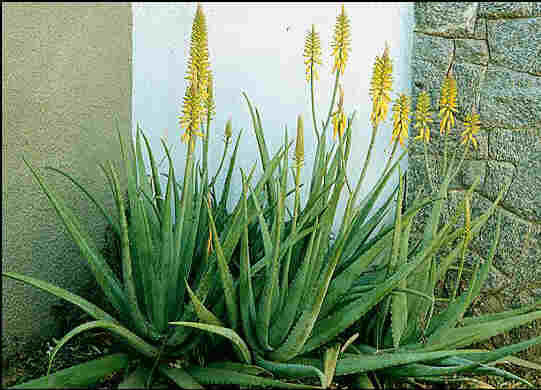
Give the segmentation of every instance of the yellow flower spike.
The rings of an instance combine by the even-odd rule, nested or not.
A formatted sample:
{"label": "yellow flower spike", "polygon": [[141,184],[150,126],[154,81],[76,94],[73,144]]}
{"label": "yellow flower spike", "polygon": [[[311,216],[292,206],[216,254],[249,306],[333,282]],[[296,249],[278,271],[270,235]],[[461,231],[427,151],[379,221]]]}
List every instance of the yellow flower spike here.
{"label": "yellow flower spike", "polygon": [[428,143],[430,139],[430,125],[433,121],[429,95],[426,91],[422,91],[419,95],[418,98],[415,115],[416,121],[414,128],[419,129],[419,135],[414,138],[417,139],[422,139],[426,143]]}
{"label": "yellow flower spike", "polygon": [[393,118],[394,122],[393,127],[393,132],[391,142],[398,138],[399,142],[402,147],[404,146],[404,141],[408,136],[408,129],[410,120],[409,116],[410,110],[410,101],[409,97],[404,94],[400,94],[399,97],[393,106]]}
{"label": "yellow flower spike", "polygon": [[377,56],[374,64],[373,72],[369,94],[372,100],[372,110],[370,119],[375,127],[386,118],[388,110],[388,106],[391,100],[389,95],[392,87],[392,63],[389,54],[389,48],[387,42],[383,55],[380,57]]}
{"label": "yellow flower spike", "polygon": [[466,144],[466,148],[468,146],[470,141],[471,141],[475,149],[477,149],[477,141],[474,137],[479,131],[481,126],[479,113],[478,115],[475,110],[471,110],[473,111],[466,116],[465,125],[465,129],[461,135],[462,139],[461,144]]}
{"label": "yellow flower spike", "polygon": [[302,115],[298,114],[297,125],[297,135],[296,139],[295,158],[296,161],[299,166],[302,166],[304,159],[304,127],[303,122]]}
{"label": "yellow flower spike", "polygon": [[[190,141],[193,135],[204,136],[199,130],[202,115],[206,112],[213,112],[211,101],[209,98],[209,77],[210,73],[209,68],[208,43],[206,19],[200,4],[198,3],[192,27],[191,42],[187,73],[185,79],[189,81],[183,101],[182,115],[179,116],[180,126],[186,130],[182,136],[182,141],[186,142]],[[190,147],[194,148],[192,142]]]}
{"label": "yellow flower spike", "polygon": [[311,76],[311,69],[313,72],[314,81],[319,79],[317,70],[316,65],[321,65],[321,45],[320,40],[319,33],[315,31],[315,27],[313,24],[311,31],[308,31],[306,35],[305,42],[304,53],[306,69],[306,78],[309,83]]}
{"label": "yellow flower spike", "polygon": [[351,44],[350,22],[345,12],[344,5],[342,5],[341,12],[338,16],[334,29],[334,39],[332,45],[332,57],[334,57],[334,64],[332,72],[339,70],[341,75],[343,75],[348,58]]}
{"label": "yellow flower spike", "polygon": [[440,126],[440,134],[447,133],[451,130],[455,123],[454,113],[457,113],[457,95],[458,93],[456,81],[453,76],[451,67],[443,82],[440,97],[440,111],[438,115],[441,119]]}
{"label": "yellow flower spike", "polygon": [[201,122],[202,112],[201,97],[198,91],[196,84],[192,82],[192,85],[187,88],[184,99],[184,105],[182,111],[182,116],[179,117],[181,127],[185,129],[182,139],[183,142],[188,142],[191,138],[192,135],[202,135],[202,133],[198,131]]}

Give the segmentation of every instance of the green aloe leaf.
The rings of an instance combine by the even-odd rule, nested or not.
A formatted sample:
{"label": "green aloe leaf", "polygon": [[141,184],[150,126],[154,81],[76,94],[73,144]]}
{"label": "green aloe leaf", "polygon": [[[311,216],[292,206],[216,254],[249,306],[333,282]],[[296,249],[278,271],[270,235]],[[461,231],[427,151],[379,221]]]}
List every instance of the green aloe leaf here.
{"label": "green aloe leaf", "polygon": [[[400,252],[401,248],[402,224],[402,204],[404,189],[404,181],[399,167],[399,190],[395,214],[395,226],[393,234],[393,244],[391,252],[391,256],[389,269],[392,273],[399,267],[406,264],[406,257],[402,256]],[[391,329],[394,347],[398,348],[403,333],[407,326],[408,311],[407,310],[407,295],[401,291],[391,296]],[[407,280],[403,280],[398,283],[398,288],[406,288],[407,284]]]}
{"label": "green aloe leaf", "polygon": [[208,332],[217,334],[227,338],[237,347],[240,352],[242,357],[247,364],[251,364],[251,355],[249,350],[246,344],[238,334],[234,330],[224,327],[207,324],[198,323],[192,322],[186,322],[181,321],[177,322],[170,322],[171,325],[184,326],[196,328],[201,329]]}
{"label": "green aloe leaf", "polygon": [[61,200],[57,193],[48,186],[38,172],[23,158],[23,160],[30,170],[51,202],[68,231],[84,257],[88,262],[91,271],[94,275],[98,284],[115,309],[122,315],[126,315],[127,305],[126,298],[124,294],[120,283],[114,274],[107,262],[93,244],[89,236],[81,228],[76,218],[70,210],[66,207],[65,202]]}
{"label": "green aloe leaf", "polygon": [[50,375],[41,377],[21,384],[13,387],[13,389],[55,389],[66,388],[70,389],[87,387],[97,382],[107,376],[113,373],[127,368],[129,361],[129,355],[122,353],[118,353],[103,357],[58,371]]}
{"label": "green aloe leaf", "polygon": [[288,389],[320,389],[320,387],[289,383],[269,378],[265,378],[257,376],[246,374],[231,370],[206,367],[199,367],[193,366],[187,368],[186,371],[200,383],[204,385],[229,385],[252,386],[260,388],[266,387]]}
{"label": "green aloe leaf", "polygon": [[507,319],[488,322],[480,324],[451,329],[438,334],[438,338],[433,337],[427,340],[427,344],[421,346],[423,351],[432,351],[450,348],[460,348],[475,343],[480,342],[514,328],[536,320],[541,318],[541,311],[536,311],[531,313],[521,315]]}
{"label": "green aloe leaf", "polygon": [[71,303],[79,307],[80,308],[92,317],[98,320],[105,320],[113,322],[118,322],[116,319],[95,305],[81,297],[66,290],[44,281],[20,274],[12,272],[3,272],[1,275],[6,277],[26,283],[44,291],[54,295]]}
{"label": "green aloe leaf", "polygon": [[[225,181],[223,189],[221,198],[219,202],[219,209],[225,210],[227,205],[227,200],[229,197],[230,187],[236,159],[242,131],[240,131],[237,138],[232,156],[231,156]],[[215,179],[214,179],[211,186],[213,186]]]}
{"label": "green aloe leaf", "polygon": [[340,344],[336,344],[330,347],[325,350],[324,361],[324,366],[325,382],[323,385],[324,388],[328,388],[332,383],[333,378],[335,373],[337,362],[340,352]]}
{"label": "green aloe leaf", "polygon": [[158,350],[153,346],[141,338],[124,327],[113,322],[104,320],[99,320],[95,321],[91,321],[78,326],[66,334],[57,344],[51,353],[48,369],[49,374],[55,357],[60,348],[73,338],[84,331],[96,328],[100,328],[109,330],[113,333],[122,338],[132,347],[138,351],[138,352],[147,357],[154,358],[158,355]]}
{"label": "green aloe leaf", "polygon": [[390,367],[397,366],[424,361],[428,361],[456,355],[459,351],[453,350],[446,351],[413,353],[409,352],[382,353],[376,354],[360,354],[356,357],[349,357],[337,360],[336,375],[345,375],[368,372],[382,369]]}
{"label": "green aloe leaf", "polygon": [[181,389],[204,389],[185,369],[179,368],[169,367],[161,363],[158,367],[159,371],[178,385]]}
{"label": "green aloe leaf", "polygon": [[207,309],[199,299],[196,294],[192,291],[187,281],[185,281],[186,287],[193,305],[195,309],[197,316],[201,322],[212,325],[221,326],[223,327],[224,325],[220,319],[214,315],[211,311]]}
{"label": "green aloe leaf", "polygon": [[451,238],[443,234],[441,237],[432,241],[430,247],[425,250],[410,262],[401,266],[394,274],[389,277],[382,283],[359,299],[347,304],[334,312],[329,316],[321,320],[316,323],[311,336],[302,349],[301,353],[308,352],[328,342],[337,335],[360,318],[385,297],[393,289],[397,287],[400,282],[406,278],[424,261],[436,251]]}
{"label": "green aloe leaf", "polygon": [[528,313],[533,311],[537,309],[541,309],[541,301],[532,304],[526,305],[518,309],[509,310],[498,313],[481,315],[482,316],[468,317],[464,318],[462,322],[464,326],[479,324],[516,317],[516,316]]}
{"label": "green aloe leaf", "polygon": [[459,358],[463,358],[468,359],[472,361],[483,363],[488,363],[496,361],[503,358],[507,358],[511,355],[522,351],[530,347],[541,344],[541,335],[522,342],[513,344],[508,346],[501,347],[491,351],[481,352],[469,352],[461,353],[456,356]]}
{"label": "green aloe leaf", "polygon": [[43,168],[53,171],[62,175],[68,179],[88,197],[95,205],[101,213],[108,223],[113,229],[116,234],[120,235],[119,227],[117,222],[112,219],[110,213],[107,212],[104,206],[93,197],[77,180],[67,173],[53,167],[47,166]]}
{"label": "green aloe leaf", "polygon": [[244,219],[244,230],[241,245],[241,254],[239,290],[241,308],[240,313],[244,331],[247,341],[253,349],[259,350],[259,346],[257,341],[257,337],[254,333],[253,325],[256,323],[257,317],[255,306],[255,300],[252,282],[252,277],[250,264],[250,254],[248,230],[247,192],[248,186],[244,173],[241,169],[243,184],[242,202]]}
{"label": "green aloe leaf", "polygon": [[122,261],[122,272],[126,294],[131,314],[135,325],[138,331],[147,336],[154,332],[154,338],[158,337],[157,333],[144,317],[138,305],[138,298],[136,292],[136,288],[133,276],[132,263],[130,252],[130,245],[129,240],[128,225],[124,207],[124,201],[120,194],[121,194],[118,176],[115,171],[111,163],[109,163],[109,169],[115,190],[117,207],[119,212],[120,228],[121,236],[120,234]]}
{"label": "green aloe leaf", "polygon": [[265,369],[261,367],[254,365],[250,365],[242,363],[227,361],[218,361],[212,362],[207,364],[205,367],[222,369],[234,371],[241,373],[252,375],[259,376],[259,375],[272,376],[272,373]]}
{"label": "green aloe leaf", "polygon": [[122,382],[118,385],[118,389],[145,389],[148,379],[151,374],[151,369],[140,364],[136,368],[136,369],[124,378]]}
{"label": "green aloe leaf", "polygon": [[[156,162],[148,139],[142,131],[140,136],[142,136],[146,146],[147,154],[149,157],[152,175],[152,182],[154,190],[154,195],[155,195],[158,212],[160,212],[163,204],[161,184],[160,181],[160,177],[158,173]],[[162,144],[166,145],[165,144],[162,138]]]}
{"label": "green aloe leaf", "polygon": [[325,387],[326,377],[324,373],[318,368],[312,365],[293,363],[284,363],[266,360],[261,357],[256,355],[256,363],[260,366],[266,369],[276,375],[290,378],[294,377],[297,378],[315,376],[319,377],[322,387]]}
{"label": "green aloe leaf", "polygon": [[301,265],[294,279],[283,309],[279,315],[277,320],[271,327],[270,331],[271,339],[271,344],[276,345],[281,344],[288,334],[293,323],[300,305],[301,299],[305,291],[306,283],[311,266],[313,257],[314,240],[318,229],[318,224],[317,219],[314,228],[311,234],[309,243]]}
{"label": "green aloe leaf", "polygon": [[225,296],[227,312],[228,312],[229,319],[232,329],[237,329],[238,319],[237,295],[234,287],[233,280],[224,252],[221,245],[210,206],[206,202],[210,225],[214,242],[220,276],[222,283]]}

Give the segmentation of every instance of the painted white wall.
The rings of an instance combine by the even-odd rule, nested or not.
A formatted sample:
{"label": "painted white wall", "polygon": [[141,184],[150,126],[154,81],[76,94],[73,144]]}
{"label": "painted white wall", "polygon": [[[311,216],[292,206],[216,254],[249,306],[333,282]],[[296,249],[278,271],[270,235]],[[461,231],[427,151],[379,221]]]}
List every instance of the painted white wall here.
{"label": "painted white wall", "polygon": [[[341,6],[336,3],[202,3],[207,19],[210,60],[215,82],[217,115],[212,127],[209,168],[214,173],[221,156],[225,123],[232,116],[235,135],[243,128],[237,166],[247,170],[260,159],[248,109],[241,92],[245,91],[261,112],[263,128],[271,154],[279,148],[283,139],[283,131],[286,123],[292,140],[295,132],[297,114],[304,114],[306,161],[304,172],[305,184],[309,181],[315,149],[312,127],[309,84],[305,81],[305,67],[302,55],[306,31],[314,24],[321,37],[323,60],[316,92],[318,123],[326,117],[330,100],[332,84],[330,48],[334,25]],[[195,3],[133,3],[133,126],[139,123],[150,137],[154,152],[161,158],[162,154],[159,138],[165,136],[174,148],[175,169],[179,178],[183,174],[185,147],[179,139],[183,131],[177,122],[186,86],[185,76],[192,22],[195,11]],[[390,44],[390,52],[394,67],[393,98],[400,92],[410,94],[410,60],[413,24],[413,3],[364,3],[346,3],[346,11],[351,20],[352,32],[352,49],[343,79],[346,114],[357,110],[348,175],[350,181],[356,182],[360,174],[370,138],[371,128],[369,123],[370,101],[368,92],[374,58],[382,53],[387,40]],[[380,129],[368,174],[364,186],[365,191],[376,182],[390,153],[391,116]],[[240,172],[236,169],[230,205],[240,196]],[[218,181],[217,191],[221,190],[222,182]],[[387,190],[396,185],[396,179]]]}

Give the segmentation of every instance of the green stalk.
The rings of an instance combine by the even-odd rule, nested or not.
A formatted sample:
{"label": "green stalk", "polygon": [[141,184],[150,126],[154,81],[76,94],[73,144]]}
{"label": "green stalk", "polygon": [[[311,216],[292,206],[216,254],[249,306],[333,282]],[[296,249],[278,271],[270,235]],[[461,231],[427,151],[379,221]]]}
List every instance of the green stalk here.
{"label": "green stalk", "polygon": [[320,136],[318,131],[317,128],[316,116],[315,111],[314,92],[313,63],[311,63],[311,76],[310,80],[311,88],[311,101],[312,115],[314,127],[314,130],[316,134],[317,139],[319,140]]}
{"label": "green stalk", "polygon": [[334,87],[330,106],[329,108],[329,112],[327,117],[326,122],[322,130],[322,135],[324,134],[330,122],[330,121],[332,114],[335,101],[336,95],[338,88],[338,84],[340,73],[339,69],[338,71],[337,69]]}
{"label": "green stalk", "polygon": [[[463,270],[465,261],[465,256],[467,248],[471,240],[471,230],[466,230],[463,245],[461,256],[461,261],[458,272],[457,279],[453,292],[452,297],[453,301],[456,297],[456,296],[462,275]],[[470,199],[468,193],[465,193],[465,213],[471,213],[470,206]],[[464,160],[468,150],[468,147],[466,146],[461,160],[457,169],[453,176],[457,174]],[[466,220],[465,223],[469,223]]]}
{"label": "green stalk", "polygon": [[202,169],[203,167],[203,172],[209,172],[207,171],[208,165],[208,147],[210,135],[210,125],[211,119],[210,115],[207,115],[207,120],[205,137],[204,137],[202,145],[203,147],[203,162]]}
{"label": "green stalk", "polygon": [[218,176],[221,171],[223,164],[225,160],[225,157],[227,153],[230,143],[231,142],[226,142],[225,144],[225,148],[223,153],[217,170],[216,173],[211,182],[210,187],[211,188],[213,187]]}
{"label": "green stalk", "polygon": [[431,188],[432,192],[432,193],[436,193],[436,191],[431,179],[428,161],[428,150],[427,143],[425,142],[423,142],[424,146],[424,151],[425,167],[427,176],[427,180]]}
{"label": "green stalk", "polygon": [[444,158],[443,171],[443,175],[446,175],[447,171],[447,151],[448,143],[447,141],[448,135],[446,130],[444,140]]}
{"label": "green stalk", "polygon": [[367,154],[361,174],[354,191],[352,196],[348,200],[344,217],[344,223],[347,227],[351,221],[350,216],[350,210],[355,202],[362,183],[365,177],[367,170],[371,157],[373,147],[377,131],[378,126],[372,126],[372,132],[370,142]]}
{"label": "green stalk", "polygon": [[387,162],[384,170],[383,173],[384,174],[387,172],[390,166],[397,148],[398,143],[398,139],[396,139],[394,144],[393,147],[391,154]]}
{"label": "green stalk", "polygon": [[[284,267],[282,275],[281,288],[280,295],[281,293],[280,307],[283,307],[286,298],[288,294],[289,274],[289,270],[292,252],[294,245],[289,248],[286,260],[283,267]],[[295,187],[295,196],[294,211],[292,225],[292,229],[290,234],[293,236],[296,234],[296,228],[298,215],[298,211],[300,207],[300,196],[299,192],[300,188],[300,179],[301,163],[297,162],[296,166]]]}

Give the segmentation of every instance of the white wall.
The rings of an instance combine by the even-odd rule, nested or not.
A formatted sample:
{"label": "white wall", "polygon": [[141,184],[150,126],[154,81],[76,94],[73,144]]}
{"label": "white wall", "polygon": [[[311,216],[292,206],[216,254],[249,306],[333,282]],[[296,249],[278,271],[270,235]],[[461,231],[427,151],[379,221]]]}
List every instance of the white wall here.
{"label": "white wall", "polygon": [[[209,168],[212,173],[216,169],[223,145],[224,126],[229,116],[233,118],[234,135],[244,128],[237,166],[247,170],[259,158],[248,109],[241,92],[245,91],[262,114],[263,127],[271,154],[282,144],[284,125],[288,126],[290,137],[294,137],[297,113],[304,115],[306,156],[305,183],[308,183],[314,153],[309,86],[305,79],[305,68],[302,55],[306,31],[314,24],[321,37],[323,60],[315,96],[319,103],[318,122],[325,118],[330,100],[333,77],[330,73],[332,66],[330,51],[333,29],[341,5],[337,3],[202,3],[207,18],[210,61],[215,80],[217,115],[212,127]],[[185,77],[191,27],[195,10],[195,3],[133,3],[133,124],[139,123],[150,136],[155,153],[162,157],[159,137],[167,135],[169,144],[174,144],[175,166],[179,179],[182,175],[185,147],[179,139],[182,133],[177,120],[186,85]],[[357,110],[349,168],[349,181],[356,181],[360,174],[371,132],[369,121],[370,103],[368,92],[374,58],[383,52],[385,41],[389,41],[394,68],[393,99],[399,91],[410,95],[410,63],[413,23],[413,3],[345,3],[346,12],[350,18],[352,29],[352,50],[343,79],[346,114]],[[390,116],[385,125],[381,126],[364,188],[375,183],[390,152],[391,121]],[[232,199],[236,200],[240,193],[240,173],[237,168]]]}

